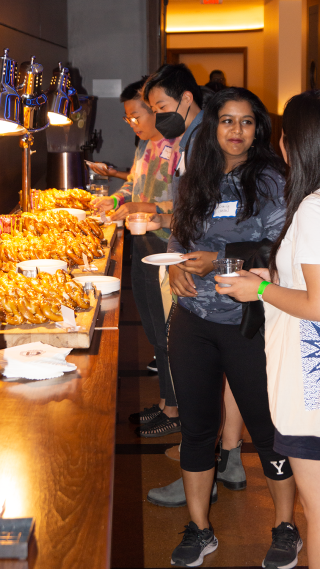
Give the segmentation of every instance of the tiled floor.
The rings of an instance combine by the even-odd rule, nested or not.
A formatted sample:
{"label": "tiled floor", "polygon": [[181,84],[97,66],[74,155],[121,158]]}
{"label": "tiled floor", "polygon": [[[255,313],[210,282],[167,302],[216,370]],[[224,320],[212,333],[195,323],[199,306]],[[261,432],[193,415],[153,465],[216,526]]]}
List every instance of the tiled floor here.
{"label": "tiled floor", "polygon": [[[178,534],[190,520],[187,507],[169,509],[155,506],[147,502],[146,497],[149,489],[171,483],[180,476],[179,463],[167,458],[164,453],[165,449],[180,442],[180,433],[156,439],[139,439],[134,432],[135,427],[128,422],[128,415],[158,401],[158,379],[156,375],[148,375],[146,366],[153,356],[153,351],[145,336],[135,307],[130,288],[130,270],[128,241],[126,244],[122,298],[123,308],[121,315],[120,342],[117,443],[115,478],[112,569],[137,568],[170,568],[171,552],[181,539]],[[242,457],[247,476],[248,485],[245,491],[235,492],[225,489],[222,485],[218,485],[218,502],[211,507],[210,519],[219,540],[219,548],[205,558],[203,566],[218,568],[252,568],[261,567],[261,562],[271,542],[271,528],[273,524],[273,507],[257,454],[243,451]],[[296,523],[305,542],[306,525],[301,506],[297,499],[296,510]],[[299,556],[299,567],[307,567],[306,550],[304,546]],[[249,434],[244,432],[244,441],[250,443]],[[244,445],[245,450],[252,450],[251,445]]]}

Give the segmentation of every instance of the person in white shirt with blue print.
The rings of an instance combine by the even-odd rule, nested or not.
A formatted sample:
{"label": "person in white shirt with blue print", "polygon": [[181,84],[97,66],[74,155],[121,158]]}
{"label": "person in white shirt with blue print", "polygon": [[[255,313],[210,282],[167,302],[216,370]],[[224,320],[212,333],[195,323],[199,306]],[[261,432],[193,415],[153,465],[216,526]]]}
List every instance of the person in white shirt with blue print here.
{"label": "person in white shirt with blue print", "polygon": [[258,330],[251,340],[241,334],[242,306],[227,295],[222,296],[215,289],[213,260],[225,257],[226,244],[260,242],[267,237],[273,243],[280,233],[285,220],[284,183],[284,164],[270,146],[271,126],[270,118],[262,102],[250,91],[240,88],[228,88],[215,94],[204,110],[203,120],[196,136],[186,172],[182,177],[174,201],[173,233],[169,240],[168,251],[184,254],[185,263],[169,267],[171,289],[178,295],[178,305],[172,317],[169,336],[169,360],[180,414],[182,438],[180,463],[191,521],[186,528],[183,539],[172,554],[172,564],[183,566],[196,566],[201,564],[205,555],[214,551],[218,544],[209,520],[209,503],[215,468],[214,453],[220,418],[221,386],[225,372],[237,404],[258,453],[275,507],[275,523],[272,533],[272,544],[262,562],[262,567],[291,568],[297,564],[297,554],[303,544],[293,520],[295,485],[289,461],[286,455],[273,450],[274,428],[270,414],[267,391],[266,363],[263,338]]}
{"label": "person in white shirt with blue print", "polygon": [[[244,302],[263,299],[266,317],[266,344],[268,391],[271,414],[275,427],[274,449],[289,456],[290,463],[294,474],[308,524],[308,555],[309,569],[318,569],[320,556],[320,493],[319,489],[320,469],[320,289],[320,172],[319,168],[320,154],[320,90],[306,92],[295,96],[288,103],[283,114],[283,130],[280,145],[285,160],[290,168],[285,189],[287,212],[285,224],[272,250],[270,260],[270,270],[253,269],[249,272],[241,271],[239,279],[225,279],[231,286],[227,293]],[[224,295],[224,291],[219,285],[221,278],[217,277],[217,291]]]}

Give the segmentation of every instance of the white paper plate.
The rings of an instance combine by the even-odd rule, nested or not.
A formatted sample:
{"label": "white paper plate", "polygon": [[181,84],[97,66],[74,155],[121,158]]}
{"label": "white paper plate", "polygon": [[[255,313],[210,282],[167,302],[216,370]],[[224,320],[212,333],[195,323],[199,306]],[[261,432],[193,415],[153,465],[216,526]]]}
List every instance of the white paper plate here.
{"label": "white paper plate", "polygon": [[177,253],[161,253],[163,254],[158,254],[150,255],[141,259],[142,262],[153,265],[162,266],[178,264],[184,262],[185,260],[181,258],[181,254]]}
{"label": "white paper plate", "polygon": [[90,220],[91,220],[91,219],[97,223],[99,225],[103,225],[103,221],[102,223],[100,216],[95,215],[91,215],[86,218]]}
{"label": "white paper plate", "polygon": [[37,267],[39,272],[46,272],[53,275],[58,269],[62,269],[67,271],[68,267],[67,263],[61,260],[45,259],[37,259],[33,260],[23,261],[15,265],[23,270],[32,270]]}
{"label": "white paper plate", "polygon": [[109,294],[120,290],[120,279],[115,277],[96,275],[98,276],[92,275],[88,275],[84,276],[80,276],[73,279],[80,283],[84,286],[86,282],[90,282],[99,290],[100,290],[102,295]]}
{"label": "white paper plate", "polygon": [[123,219],[121,220],[110,221],[110,223],[116,223],[118,228],[121,227],[123,227],[124,220]]}
{"label": "white paper plate", "polygon": [[65,211],[69,212],[70,214],[76,217],[77,217],[78,221],[81,221],[86,219],[86,213],[84,210],[71,208],[56,208],[54,209],[50,210],[54,212]]}
{"label": "white paper plate", "polygon": [[118,228],[120,227],[123,227],[124,220],[123,219],[119,220],[112,221],[110,216],[106,216],[106,224],[109,225],[113,223],[117,223],[116,224]]}

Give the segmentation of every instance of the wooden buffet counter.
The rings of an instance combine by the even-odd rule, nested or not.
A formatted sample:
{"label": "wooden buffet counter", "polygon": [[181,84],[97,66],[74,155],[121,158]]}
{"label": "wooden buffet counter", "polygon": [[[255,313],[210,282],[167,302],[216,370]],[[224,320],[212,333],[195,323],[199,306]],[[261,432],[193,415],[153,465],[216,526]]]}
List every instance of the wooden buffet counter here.
{"label": "wooden buffet counter", "polygon": [[[34,381],[0,382],[0,509],[6,499],[4,518],[31,517],[35,518],[35,537],[29,549],[29,561],[0,561],[0,569],[107,569],[110,565],[116,405],[118,360],[120,293],[114,293],[103,298],[91,345],[88,350],[73,350],[66,360],[77,364],[77,371],[52,380]],[[123,229],[117,231],[117,237],[113,246],[109,274],[120,278],[122,267]]]}

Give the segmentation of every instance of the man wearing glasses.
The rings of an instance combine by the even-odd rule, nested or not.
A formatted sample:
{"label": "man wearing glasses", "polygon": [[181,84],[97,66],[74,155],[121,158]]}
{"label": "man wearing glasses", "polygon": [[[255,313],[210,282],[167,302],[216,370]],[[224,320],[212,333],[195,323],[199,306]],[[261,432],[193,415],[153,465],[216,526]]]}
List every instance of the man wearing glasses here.
{"label": "man wearing glasses", "polygon": [[[124,219],[129,213],[144,212],[152,214],[172,214],[173,209],[172,194],[172,177],[177,167],[179,156],[179,143],[181,137],[166,139],[155,127],[155,115],[147,104],[142,100],[140,92],[147,77],[126,87],[121,95],[120,101],[124,104],[125,114],[124,119],[140,139],[130,174],[120,190],[108,197],[97,198],[94,202],[97,209],[105,211],[112,209],[116,210],[111,217],[112,221]],[[141,259],[149,254],[166,253],[170,232],[170,228],[161,227],[154,231],[149,231],[144,235],[133,235],[133,240],[131,273],[133,293],[145,332],[150,343],[154,346],[160,385],[160,402],[139,413],[134,413],[129,417],[130,421],[138,425],[136,432],[138,436],[149,437],[157,437],[180,431],[180,425],[168,362],[164,311],[160,286],[158,267],[142,263]],[[109,174],[108,170],[103,171],[92,164],[91,168],[98,173]]]}

